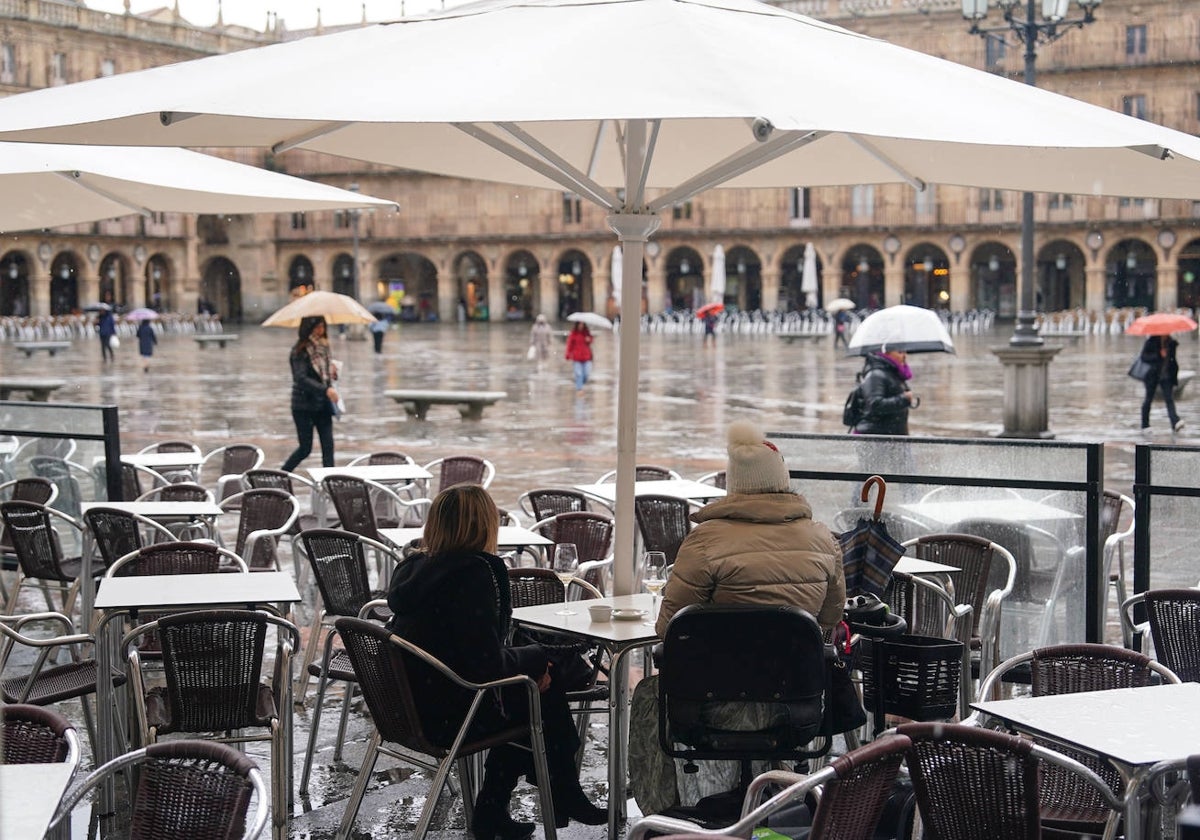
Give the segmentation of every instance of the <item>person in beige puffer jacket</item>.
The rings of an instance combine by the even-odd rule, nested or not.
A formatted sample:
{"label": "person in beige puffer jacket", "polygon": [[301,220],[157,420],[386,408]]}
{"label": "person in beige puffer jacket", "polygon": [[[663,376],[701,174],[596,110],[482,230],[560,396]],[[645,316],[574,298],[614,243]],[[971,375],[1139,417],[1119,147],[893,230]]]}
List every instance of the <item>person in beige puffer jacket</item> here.
{"label": "person in beige puffer jacket", "polygon": [[[782,456],[753,423],[741,421],[731,424],[728,435],[727,497],[713,501],[691,516],[697,525],[682,542],[666,587],[655,630],[661,638],[672,616],[686,605],[707,603],[734,604],[793,605],[811,613],[826,631],[843,618],[846,594],[840,543],[825,525],[813,521],[810,503],[791,489],[787,467]],[[737,778],[737,762],[699,762],[700,773],[676,774],[675,763],[659,749],[657,731],[657,676],[642,680],[634,690],[630,737],[630,771],[634,795],[643,813],[657,813],[676,804],[691,805],[702,796],[732,788]],[[722,727],[753,729],[769,724],[752,704],[739,704]]]}

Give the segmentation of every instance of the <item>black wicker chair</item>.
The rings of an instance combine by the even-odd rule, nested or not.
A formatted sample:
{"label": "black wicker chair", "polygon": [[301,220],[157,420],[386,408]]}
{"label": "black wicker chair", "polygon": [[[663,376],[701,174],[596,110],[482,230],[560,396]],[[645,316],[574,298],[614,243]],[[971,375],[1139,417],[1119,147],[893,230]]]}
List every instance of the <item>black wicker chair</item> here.
{"label": "black wicker chair", "polygon": [[289,533],[299,515],[299,504],[295,497],[281,490],[267,489],[252,489],[228,497],[220,503],[223,510],[238,510],[240,514],[234,551],[245,560],[251,570],[277,570],[279,566],[277,552],[278,540]]}
{"label": "black wicker chair", "polygon": [[1154,651],[1158,661],[1175,673],[1181,680],[1200,683],[1200,589],[1162,589],[1146,591],[1125,600],[1121,607],[1123,625],[1126,629],[1125,636],[1131,639],[1136,632],[1144,632],[1146,625],[1134,625],[1133,611],[1140,606],[1145,610]]}
{"label": "black wicker chair", "polygon": [[[55,526],[59,524],[65,529],[78,534],[78,543],[82,548],[84,527],[77,520],[51,507],[25,501],[9,501],[0,504],[0,513],[17,559],[18,567],[17,579],[5,605],[5,613],[14,613],[22,585],[29,581],[37,582],[42,589],[48,609],[55,610],[49,589],[57,589],[61,596],[63,612],[70,615],[78,592],[83,560],[81,556],[64,556],[60,535]],[[103,570],[95,568],[94,573],[98,575]]]}
{"label": "black wicker chair", "polygon": [[680,545],[692,528],[690,515],[694,508],[688,500],[677,496],[659,495],[638,495],[634,501],[635,513],[641,536],[643,551],[663,551],[668,564],[674,564]]}
{"label": "black wicker chair", "polygon": [[78,766],[80,759],[80,747],[75,728],[64,716],[51,709],[28,704],[9,704],[0,706],[2,735],[0,741],[2,764],[60,763],[64,762],[70,764],[73,772]]}
{"label": "black wicker chair", "polygon": [[[115,773],[135,766],[138,770],[138,781],[132,794],[128,837],[132,840],[154,840],[158,838],[187,838],[191,840],[252,840],[260,836],[268,818],[266,787],[254,761],[230,747],[206,741],[180,740],[149,746],[118,757],[94,771],[60,805],[51,826],[52,831],[70,819],[71,812],[84,797]],[[252,800],[257,802],[253,820],[248,823],[247,818]]]}
{"label": "black wicker chair", "polygon": [[[516,676],[480,684],[465,681],[437,659],[411,643],[370,622],[352,618],[338,618],[335,626],[352,664],[375,727],[337,836],[349,837],[379,753],[413,764],[412,752],[436,760],[431,788],[411,840],[424,840],[438,799],[453,764],[458,764],[460,775],[467,771],[465,759],[501,744],[516,743],[532,747],[533,761],[540,791],[541,816],[548,837],[555,836],[554,819],[542,733],[540,700],[535,683],[528,677]],[[481,736],[470,734],[477,710],[489,707],[492,691],[503,686],[523,686],[529,695],[528,724],[516,725]],[[421,690],[434,685],[439,696],[459,696],[460,702],[454,704],[465,711],[457,732],[444,739],[429,730],[426,721],[446,718],[446,708],[434,712],[422,707]],[[464,801],[470,826],[473,804],[467,796]]]}

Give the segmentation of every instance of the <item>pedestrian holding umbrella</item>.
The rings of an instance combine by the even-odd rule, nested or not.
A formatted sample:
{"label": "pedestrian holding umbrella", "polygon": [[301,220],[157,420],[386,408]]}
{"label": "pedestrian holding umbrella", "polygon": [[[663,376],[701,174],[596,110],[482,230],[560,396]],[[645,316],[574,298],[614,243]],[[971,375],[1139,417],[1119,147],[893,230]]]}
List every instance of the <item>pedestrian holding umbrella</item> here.
{"label": "pedestrian holding umbrella", "polygon": [[567,316],[568,321],[576,323],[582,323],[591,328],[613,330],[613,322],[607,318],[597,313],[587,312],[575,312]]}
{"label": "pedestrian holding umbrella", "polygon": [[884,350],[901,351],[910,354],[929,352],[955,353],[953,342],[939,316],[933,310],[907,305],[897,305],[872,313],[859,325],[849,343],[847,354],[867,356]]}
{"label": "pedestrian holding umbrella", "polygon": [[1175,332],[1189,332],[1197,329],[1197,322],[1188,316],[1176,313],[1154,313],[1134,320],[1126,331],[1130,334],[1148,336],[1139,354],[1128,371],[1130,376],[1143,382],[1144,394],[1140,415],[1142,435],[1147,438],[1151,437],[1150,414],[1154,398],[1160,389],[1168,415],[1171,431],[1176,434],[1183,431],[1186,424],[1178,415],[1174,399],[1178,383],[1179,367],[1176,356],[1178,343],[1171,334]]}

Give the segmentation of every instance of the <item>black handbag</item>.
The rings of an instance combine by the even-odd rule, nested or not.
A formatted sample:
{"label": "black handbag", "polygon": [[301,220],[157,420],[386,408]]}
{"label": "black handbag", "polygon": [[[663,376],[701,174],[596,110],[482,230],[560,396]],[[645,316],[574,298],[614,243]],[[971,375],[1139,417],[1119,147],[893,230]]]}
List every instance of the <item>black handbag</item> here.
{"label": "black handbag", "polygon": [[830,666],[830,698],[832,728],[833,734],[841,734],[858,728],[866,724],[867,717],[857,689],[851,678],[851,665],[853,653],[850,641],[850,628],[846,622],[842,621],[833,630],[833,644],[835,655]]}
{"label": "black handbag", "polygon": [[1147,362],[1139,355],[1134,361],[1128,372],[1129,376],[1144,382],[1148,379],[1151,374],[1155,372],[1156,368],[1153,364]]}

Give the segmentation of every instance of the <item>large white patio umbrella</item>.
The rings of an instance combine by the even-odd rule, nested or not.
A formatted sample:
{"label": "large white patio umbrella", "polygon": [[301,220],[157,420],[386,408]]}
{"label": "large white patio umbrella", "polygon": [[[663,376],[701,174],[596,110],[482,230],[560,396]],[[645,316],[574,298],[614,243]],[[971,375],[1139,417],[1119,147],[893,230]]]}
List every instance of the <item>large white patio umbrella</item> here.
{"label": "large white patio umbrella", "polygon": [[[855,33],[752,0],[488,0],[424,17],[355,29],[14,96],[0,101],[0,139],[191,146],[262,146],[278,152],[300,148],[445,175],[567,190],[605,207],[623,248],[622,322],[639,323],[644,243],[659,225],[658,212],[713,187],[778,187],[886,183],[970,185],[1004,189],[1193,199],[1200,194],[1200,139]],[[633,590],[638,329],[620,330],[615,592]],[[511,48],[532,32],[541,35],[535,52]]]}
{"label": "large white patio umbrella", "polygon": [[388,207],[394,203],[199,153],[175,148],[127,148],[25,143],[0,143],[0,231],[8,232],[47,228],[150,212],[217,213],[248,213],[322,210],[361,207]]}

